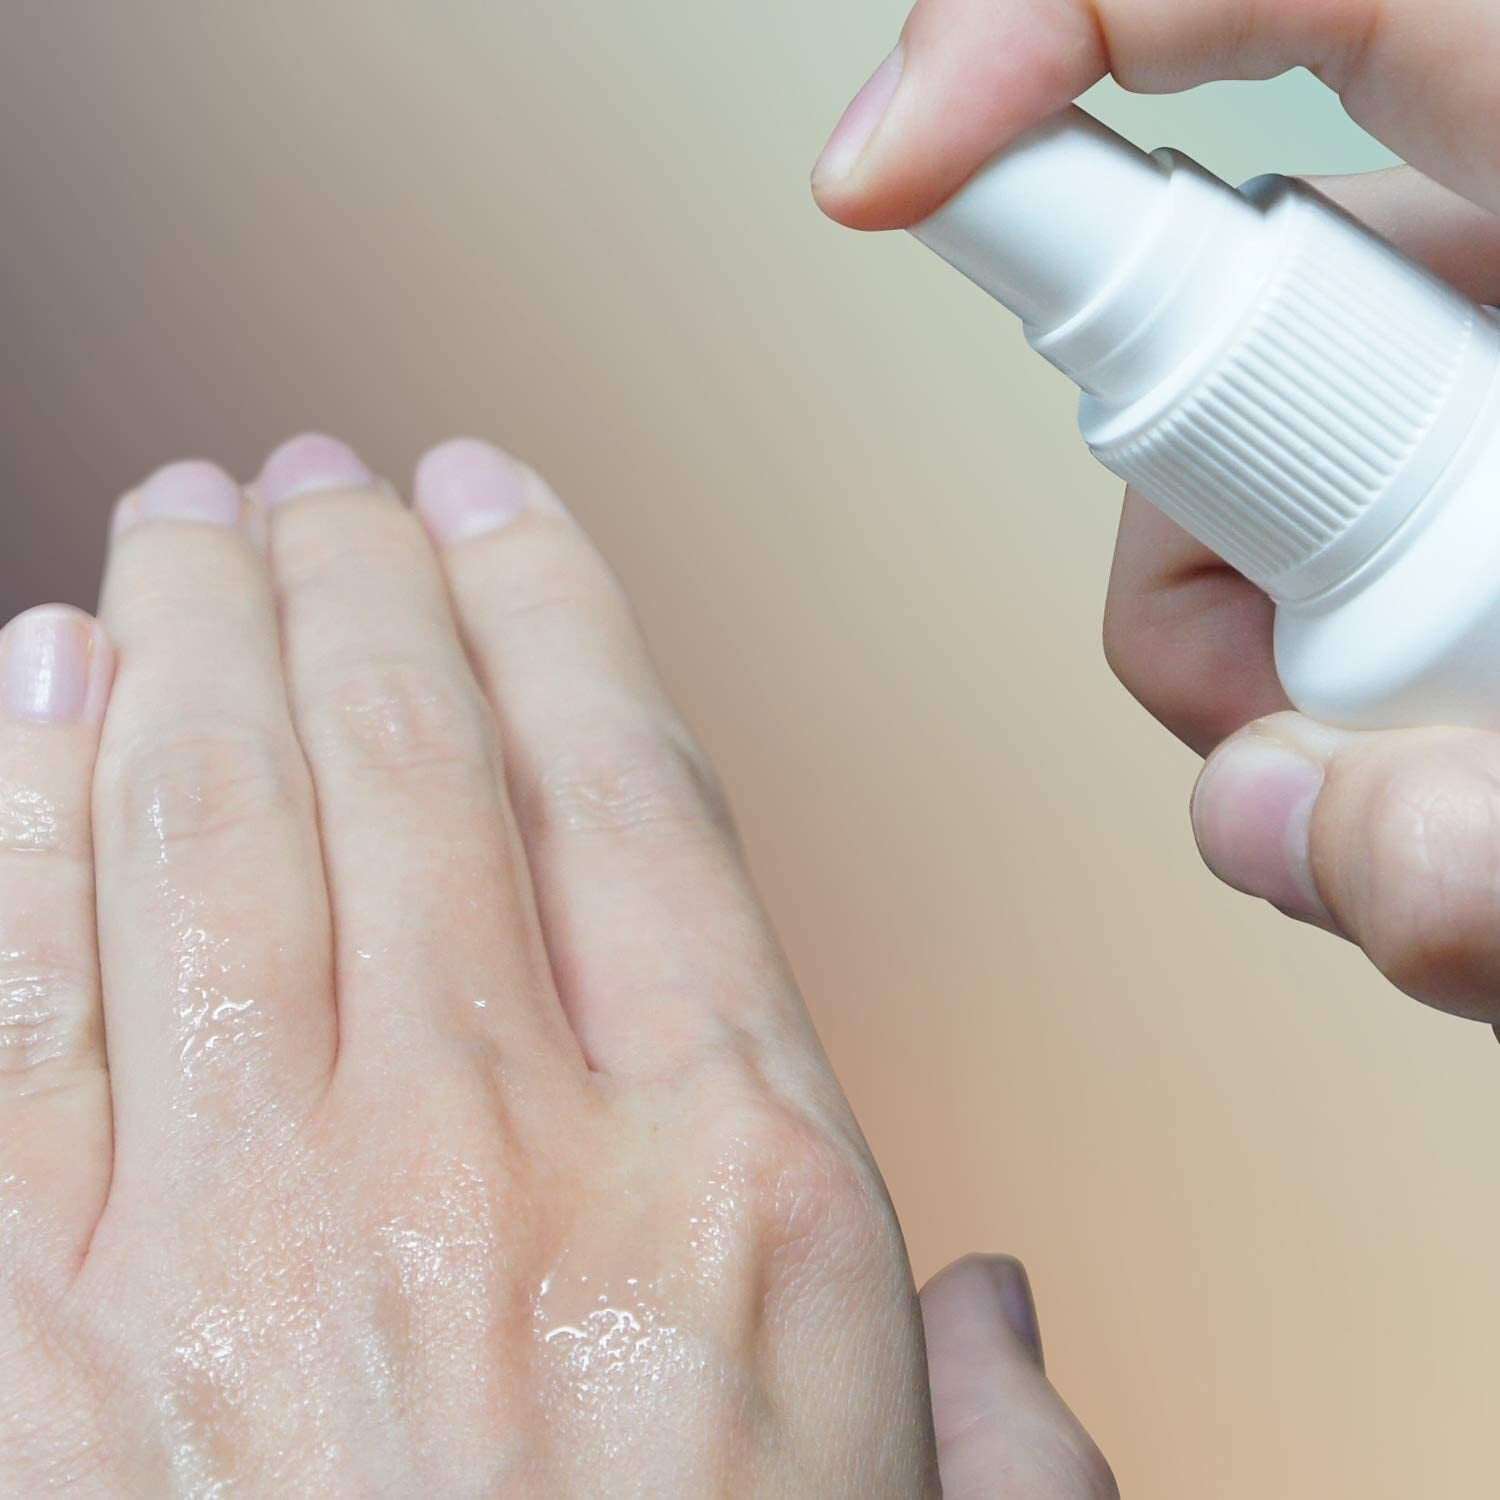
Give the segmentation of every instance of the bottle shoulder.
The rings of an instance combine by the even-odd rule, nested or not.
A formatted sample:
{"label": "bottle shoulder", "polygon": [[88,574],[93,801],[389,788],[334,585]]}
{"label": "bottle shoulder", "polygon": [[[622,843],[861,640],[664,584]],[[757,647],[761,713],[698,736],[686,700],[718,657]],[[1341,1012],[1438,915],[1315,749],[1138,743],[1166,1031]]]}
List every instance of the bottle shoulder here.
{"label": "bottle shoulder", "polygon": [[1429,499],[1422,521],[1367,573],[1330,596],[1306,605],[1283,605],[1276,614],[1276,661],[1283,684],[1295,706],[1324,721],[1361,729],[1453,722],[1500,729],[1500,427],[1485,430],[1460,466]]}

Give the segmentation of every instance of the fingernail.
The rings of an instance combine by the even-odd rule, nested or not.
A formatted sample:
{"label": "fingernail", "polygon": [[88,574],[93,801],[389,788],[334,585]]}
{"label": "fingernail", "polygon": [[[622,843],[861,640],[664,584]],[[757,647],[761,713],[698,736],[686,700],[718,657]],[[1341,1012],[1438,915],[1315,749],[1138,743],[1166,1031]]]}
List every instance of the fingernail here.
{"label": "fingernail", "polygon": [[1000,1308],[1010,1329],[1031,1352],[1039,1367],[1044,1363],[1039,1323],[1033,1295],[1025,1268],[1020,1262],[1009,1256],[988,1257],[987,1267],[998,1291]]}
{"label": "fingernail", "polygon": [[257,494],[264,505],[274,507],[299,496],[322,491],[366,487],[374,482],[373,475],[351,447],[336,439],[319,433],[308,433],[293,438],[277,447],[266,460],[256,484]]}
{"label": "fingernail", "polygon": [[1223,881],[1242,892],[1265,899],[1289,915],[1330,927],[1334,923],[1320,896],[1312,874],[1309,843],[1312,814],[1325,778],[1322,764],[1262,735],[1246,734],[1230,741],[1211,757],[1193,794],[1192,813],[1194,833],[1206,864]]}
{"label": "fingernail", "polygon": [[516,460],[487,442],[468,438],[451,440],[428,451],[417,465],[414,487],[415,506],[438,542],[447,546],[498,528],[517,518],[527,508],[528,470]]}
{"label": "fingernail", "polygon": [[137,523],[148,520],[188,521],[230,527],[237,523],[243,507],[240,486],[218,466],[202,460],[189,460],[172,464],[158,470],[120,504],[115,513],[113,528],[116,535]]}
{"label": "fingernail", "polygon": [[885,115],[901,81],[904,62],[904,49],[899,43],[852,100],[836,126],[814,168],[813,182],[831,182],[844,178],[858,161]]}
{"label": "fingernail", "polygon": [[72,723],[92,715],[96,695],[90,690],[95,675],[98,635],[93,621],[76,611],[60,606],[45,606],[16,617],[0,634],[0,705],[9,718],[41,723]]}

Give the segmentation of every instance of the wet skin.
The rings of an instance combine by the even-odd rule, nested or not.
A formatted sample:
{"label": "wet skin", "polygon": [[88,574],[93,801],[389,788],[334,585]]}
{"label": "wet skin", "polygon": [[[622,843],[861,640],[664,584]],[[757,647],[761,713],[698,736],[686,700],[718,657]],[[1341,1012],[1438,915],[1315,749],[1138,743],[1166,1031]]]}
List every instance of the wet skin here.
{"label": "wet skin", "polygon": [[125,498],[117,516],[100,621],[52,608],[12,625],[0,653],[8,712],[0,740],[0,1230],[0,1381],[6,1421],[0,1488],[15,1494],[881,1495],[936,1493],[935,1459],[918,1309],[900,1236],[879,1179],[755,903],[713,782],[657,684],[616,584],[577,527],[537,477],[481,443],[448,444],[423,461],[414,512],[330,439],[304,438],[273,455],[252,499],[209,464],[172,465]]}
{"label": "wet skin", "polygon": [[278,448],[248,493],[206,462],[163,468],[117,505],[100,621],[58,606],[29,611],[0,631],[0,1413],[0,1493],[170,1496],[914,1496],[942,1492],[951,1500],[1115,1500],[1109,1468],[1047,1380],[1026,1273],[1009,1258],[969,1256],[933,1279],[918,1301],[885,1191],[752,893],[719,789],[658,683],[617,583],[545,483],[486,443],[449,442],[422,459],[410,509],[342,443],[310,435]]}

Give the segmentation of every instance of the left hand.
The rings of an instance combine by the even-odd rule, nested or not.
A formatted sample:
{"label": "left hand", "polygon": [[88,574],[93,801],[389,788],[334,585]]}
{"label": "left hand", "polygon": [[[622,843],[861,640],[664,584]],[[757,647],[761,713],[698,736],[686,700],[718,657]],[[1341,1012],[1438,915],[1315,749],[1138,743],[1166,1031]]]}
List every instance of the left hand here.
{"label": "left hand", "polygon": [[[539,476],[484,443],[449,443],[422,460],[412,512],[341,443],[304,437],[272,454],[252,496],[210,463],[172,464],[119,505],[99,623],[67,610],[36,610],[0,632],[0,1065],[0,1489],[14,1494],[385,1494],[910,1496],[935,1492],[936,1459],[917,1301],[894,1213],[753,893],[713,777],[656,679],[618,583]],[[970,1473],[995,1438],[1001,1477],[1054,1429],[1071,1451],[1091,1451],[963,1275],[928,1291],[946,1451]],[[1077,1469],[1038,1478],[1038,1500],[1091,1500]]]}

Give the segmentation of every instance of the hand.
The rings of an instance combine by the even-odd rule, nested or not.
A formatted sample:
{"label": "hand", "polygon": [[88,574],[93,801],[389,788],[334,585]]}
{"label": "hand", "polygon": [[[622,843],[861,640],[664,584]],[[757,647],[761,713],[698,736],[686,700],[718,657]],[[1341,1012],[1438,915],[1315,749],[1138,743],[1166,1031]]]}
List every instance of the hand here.
{"label": "hand", "polygon": [[[919,1315],[900,1236],[881,1183],[753,897],[712,778],[656,681],[617,584],[538,477],[483,443],[449,443],[422,460],[415,517],[341,443],[304,437],[271,456],[252,500],[211,464],[161,470],[119,505],[100,618],[34,610],[0,634],[0,1397],[7,1421],[0,1485],[7,1494],[891,1495],[937,1492]],[[1007,1380],[1019,1414],[1085,1443],[1024,1372]],[[1061,1480],[1034,1493],[1056,1500],[1094,1494]]]}
{"label": "hand", "polygon": [[[1303,63],[1340,92],[1349,114],[1433,177],[1408,168],[1319,184],[1333,197],[1481,301],[1500,300],[1500,140],[1491,128],[1491,105],[1500,81],[1500,11],[1486,0],[1290,0],[1251,6],[1225,0],[919,0],[897,51],[850,109],[814,174],[820,204],[842,222],[865,228],[910,224],[935,208],[992,152],[1111,71],[1127,88],[1161,92],[1226,77],[1266,77]],[[1358,942],[1389,979],[1417,998],[1461,1015],[1500,1021],[1500,736],[1444,729],[1357,734],[1330,730],[1289,711],[1272,662],[1270,603],[1257,591],[1138,496],[1127,494],[1106,610],[1105,647],[1118,676],[1155,716],[1209,759],[1193,802],[1194,827],[1207,863],[1228,883]]]}
{"label": "hand", "polygon": [[1018,1262],[1002,1256],[969,1256],[944,1269],[921,1293],[944,1500],[1118,1500],[1118,1490],[1107,1463],[1046,1379],[1036,1314],[1026,1274]]}

